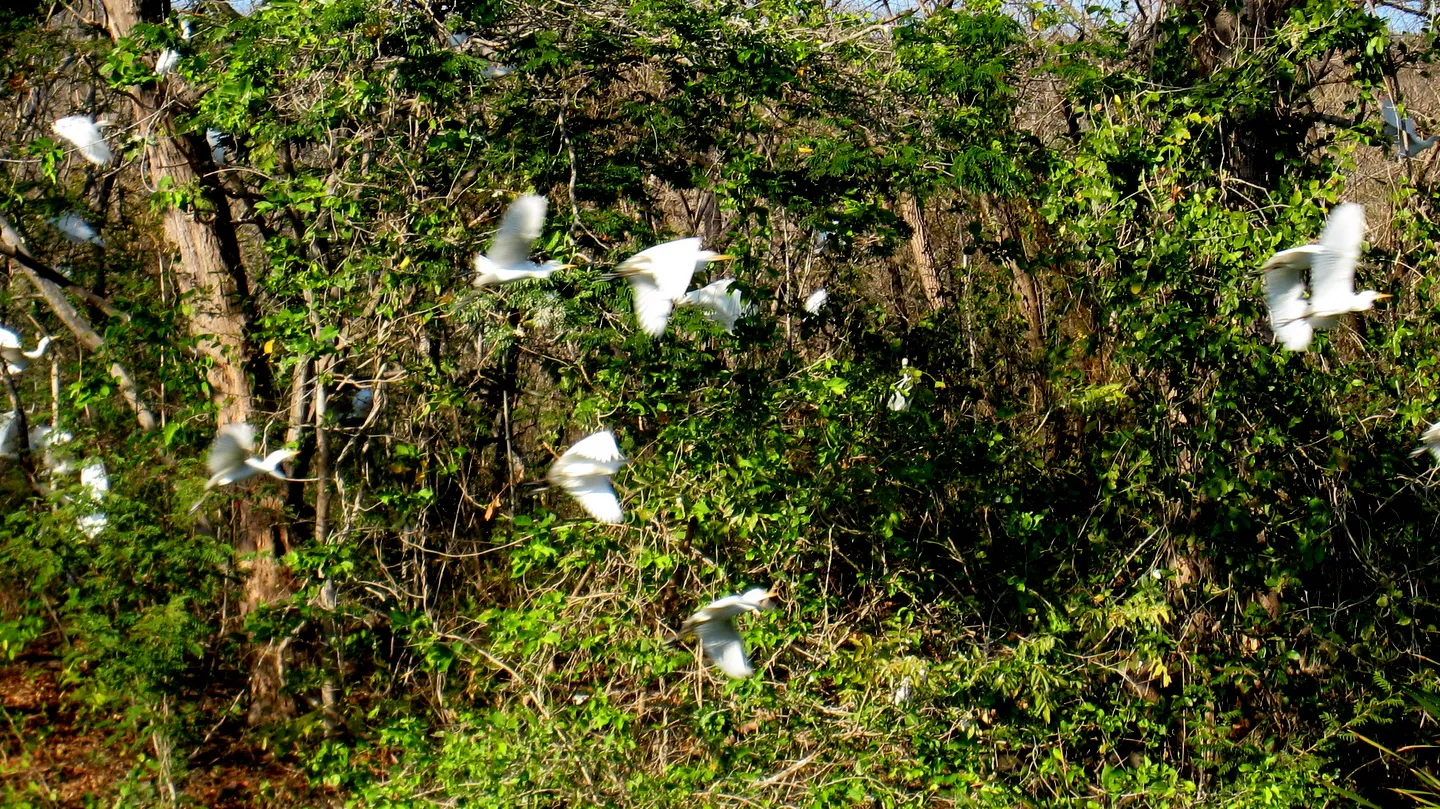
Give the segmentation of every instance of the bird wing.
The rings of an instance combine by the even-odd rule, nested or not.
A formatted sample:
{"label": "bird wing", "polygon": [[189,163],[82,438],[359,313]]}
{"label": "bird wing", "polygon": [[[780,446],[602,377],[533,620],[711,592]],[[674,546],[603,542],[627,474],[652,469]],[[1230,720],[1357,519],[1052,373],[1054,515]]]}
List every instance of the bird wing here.
{"label": "bird wing", "polygon": [[561,481],[562,488],[579,502],[586,512],[598,522],[610,524],[619,524],[624,522],[623,510],[607,474],[598,474],[586,476],[570,477]]}
{"label": "bird wing", "polygon": [[667,301],[673,301],[684,296],[695,271],[701,249],[701,241],[697,236],[663,243],[644,250],[622,263],[617,269],[617,275],[633,279],[638,275],[648,276],[654,285]]}
{"label": "bird wing", "polygon": [[673,297],[666,294],[649,275],[636,274],[628,276],[632,291],[633,302],[636,319],[642,331],[657,339],[663,336],[674,305]]}
{"label": "bird wing", "polygon": [[22,346],[18,335],[14,332],[5,328],[0,328],[0,349],[14,349],[19,350]]}
{"label": "bird wing", "polygon": [[88,115],[73,115],[56,120],[52,126],[55,133],[73,144],[87,160],[98,165],[102,165],[110,161],[112,154],[98,127]]}
{"label": "bird wing", "polygon": [[603,430],[592,434],[574,444],[562,455],[561,460],[568,458],[577,458],[604,463],[612,463],[619,464],[625,462],[625,458],[619,449],[612,432],[608,430]]}
{"label": "bird wing", "polygon": [[1394,103],[1388,99],[1381,100],[1381,113],[1385,134],[1393,138],[1398,137],[1401,126],[1401,121]]}
{"label": "bird wing", "polygon": [[15,458],[18,452],[18,422],[15,411],[0,414],[0,457],[9,458]]}
{"label": "bird wing", "polygon": [[695,623],[691,629],[699,639],[706,656],[727,675],[733,678],[743,678],[751,676],[754,672],[746,653],[742,636],[736,628],[731,618],[716,618]]}
{"label": "bird wing", "polygon": [[1355,291],[1354,278],[1366,225],[1363,206],[1351,202],[1336,207],[1330,214],[1319,241],[1323,250],[1312,257],[1310,282],[1311,292],[1309,305],[1312,312],[1319,314],[1337,314],[1351,309]]}
{"label": "bird wing", "polygon": [[1288,350],[1307,350],[1313,337],[1313,329],[1306,317],[1310,307],[1304,296],[1306,291],[1301,261],[1278,262],[1273,258],[1266,264],[1265,284],[1271,327],[1276,339]]}
{"label": "bird wing", "polygon": [[1440,422],[1436,422],[1430,426],[1422,436],[1421,440],[1421,444],[1414,449],[1410,455],[1417,456],[1428,451],[1435,455],[1436,459],[1440,459]]}
{"label": "bird wing", "polygon": [[246,461],[252,456],[254,445],[254,428],[247,423],[235,423],[221,426],[211,446],[208,461],[208,467],[213,477],[245,465]]}
{"label": "bird wing", "polygon": [[107,470],[102,460],[94,459],[86,463],[82,468],[80,474],[80,484],[94,500],[101,500],[110,490],[110,482]]}
{"label": "bird wing", "polygon": [[75,243],[80,244],[88,243],[102,246],[105,244],[90,224],[73,212],[67,212],[61,216],[51,219],[52,223],[66,238]]}
{"label": "bird wing", "polygon": [[547,206],[547,198],[539,195],[522,195],[513,202],[504,215],[485,255],[493,262],[503,268],[513,268],[528,261],[532,243],[539,237],[543,228]]}

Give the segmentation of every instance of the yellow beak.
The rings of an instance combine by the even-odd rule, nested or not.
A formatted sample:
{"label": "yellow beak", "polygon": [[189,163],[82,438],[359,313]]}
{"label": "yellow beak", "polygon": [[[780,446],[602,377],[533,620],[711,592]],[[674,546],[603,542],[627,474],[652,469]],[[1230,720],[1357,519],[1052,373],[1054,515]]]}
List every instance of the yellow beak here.
{"label": "yellow beak", "polygon": [[712,262],[734,260],[738,257],[727,254],[719,254],[708,259]]}
{"label": "yellow beak", "polygon": [[1376,295],[1375,301],[1379,301],[1384,300],[1394,297],[1394,296],[1388,293],[1380,293]]}

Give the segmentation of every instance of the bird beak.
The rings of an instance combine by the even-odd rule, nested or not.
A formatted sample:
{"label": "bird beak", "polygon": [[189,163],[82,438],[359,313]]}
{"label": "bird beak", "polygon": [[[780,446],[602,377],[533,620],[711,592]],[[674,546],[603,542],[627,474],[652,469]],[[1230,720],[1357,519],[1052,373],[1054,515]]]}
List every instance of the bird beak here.
{"label": "bird beak", "polygon": [[726,254],[719,254],[708,259],[712,262],[735,260],[737,256]]}
{"label": "bird beak", "polygon": [[778,588],[772,587],[766,592],[765,597],[768,599],[773,599],[778,598]]}
{"label": "bird beak", "polygon": [[1380,293],[1376,295],[1375,301],[1385,300],[1393,297],[1393,295],[1386,293]]}

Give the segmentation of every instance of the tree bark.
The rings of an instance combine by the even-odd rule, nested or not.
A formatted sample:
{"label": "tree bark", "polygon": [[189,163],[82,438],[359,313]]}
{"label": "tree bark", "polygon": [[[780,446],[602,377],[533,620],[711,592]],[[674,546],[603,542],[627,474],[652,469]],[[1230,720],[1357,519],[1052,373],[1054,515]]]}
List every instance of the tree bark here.
{"label": "tree bark", "polygon": [[922,291],[932,312],[944,306],[943,289],[937,273],[928,231],[921,202],[914,194],[906,194],[902,200],[901,209],[902,217],[911,228],[910,247]]}
{"label": "tree bark", "polygon": [[[211,361],[207,374],[220,424],[248,422],[255,412],[256,396],[250,373],[251,356],[247,342],[249,292],[228,199],[212,178],[208,148],[194,137],[174,134],[175,104],[166,104],[163,87],[131,87],[134,119],[142,124],[152,188],[195,189],[205,204],[196,212],[169,205],[163,213],[163,231],[181,258],[176,269],[177,290],[188,297],[192,308],[187,324],[200,352]],[[291,594],[294,585],[278,558],[284,552],[286,524],[280,519],[278,503],[259,504],[243,498],[235,502],[232,524],[246,582],[241,614],[248,615]],[[262,725],[294,714],[293,701],[283,695],[284,644],[255,644],[252,638],[249,721]],[[160,0],[102,0],[110,33],[118,41],[139,22],[164,23]]]}

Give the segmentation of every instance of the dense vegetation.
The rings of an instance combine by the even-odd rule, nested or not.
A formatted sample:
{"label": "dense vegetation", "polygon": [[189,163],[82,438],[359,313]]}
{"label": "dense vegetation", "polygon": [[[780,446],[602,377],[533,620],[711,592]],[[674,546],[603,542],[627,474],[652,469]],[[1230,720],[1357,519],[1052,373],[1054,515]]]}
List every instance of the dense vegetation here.
{"label": "dense vegetation", "polygon": [[[867,11],[813,0],[514,0],[271,0],[245,17],[214,1],[170,9],[163,0],[86,0],[0,9],[1,213],[9,222],[0,325],[57,341],[50,356],[6,381],[29,421],[70,430],[74,458],[104,459],[113,483],[99,532],[76,521],[98,508],[73,475],[51,473],[38,452],[0,464],[0,647],[11,685],[56,671],[65,706],[122,767],[78,793],[42,766],[58,728],[9,704],[0,786],[8,806],[200,804],[203,773],[237,757],[304,777],[232,784],[225,805],[484,806],[1401,806],[1439,803],[1436,592],[1440,506],[1429,461],[1408,453],[1440,408],[1440,221],[1432,151],[1401,163],[1381,130],[1378,101],[1393,98],[1426,125],[1431,33],[1397,34],[1365,6],[1339,0],[1253,0],[1118,8],[978,3]],[[1294,354],[1273,345],[1257,268],[1274,250],[1314,239],[1333,204],[1364,201],[1372,224],[1360,281],[1397,297]],[[693,310],[678,310],[662,340],[638,332],[614,265],[659,240],[692,235],[740,257],[732,269],[756,310],[730,336]],[[774,582],[785,607],[744,623],[759,676],[729,682],[667,639],[686,614],[708,598]],[[578,265],[546,281],[472,290],[469,265],[512,198],[530,190],[551,201],[538,254]],[[601,426],[613,429],[631,462],[617,479],[628,521],[604,527],[539,482],[555,453]],[[288,485],[265,478],[199,498],[216,423],[243,421],[300,450]],[[91,166],[49,124],[73,113],[110,117],[114,164]],[[105,245],[67,243],[50,221],[72,210],[97,227]],[[885,406],[902,374],[915,378],[908,411]],[[801,305],[821,285],[832,297],[818,316]],[[181,54],[175,73],[153,70],[163,48]],[[351,408],[360,389],[376,392],[367,418]]]}

